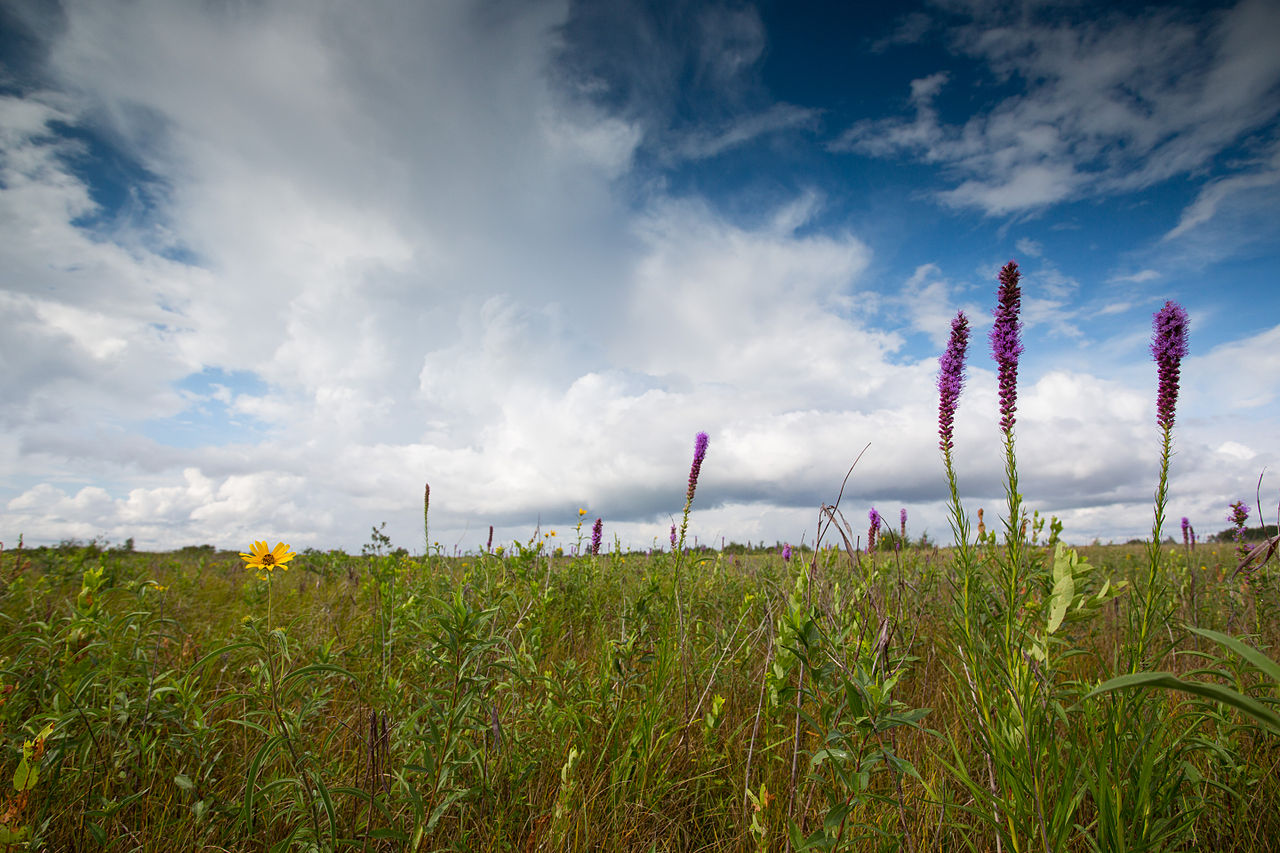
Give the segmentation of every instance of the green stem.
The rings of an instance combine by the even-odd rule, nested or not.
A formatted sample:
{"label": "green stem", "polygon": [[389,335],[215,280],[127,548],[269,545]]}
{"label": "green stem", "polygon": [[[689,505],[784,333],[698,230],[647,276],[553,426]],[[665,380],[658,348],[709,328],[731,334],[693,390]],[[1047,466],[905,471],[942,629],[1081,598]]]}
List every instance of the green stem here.
{"label": "green stem", "polygon": [[[272,644],[274,640],[268,621],[268,631],[266,639],[267,672],[272,708],[290,757],[290,762],[297,777],[297,783],[301,788],[317,845],[321,836],[316,807],[310,789],[308,775],[294,744],[292,735],[282,712],[277,680],[273,663]],[[270,598],[271,581],[269,577],[269,602]]]}
{"label": "green stem", "polygon": [[1152,629],[1155,595],[1159,580],[1161,538],[1167,500],[1168,472],[1171,453],[1171,425],[1166,425],[1162,427],[1161,446],[1160,475],[1156,496],[1151,540],[1148,544],[1149,571],[1142,594],[1142,610],[1135,656],[1131,664],[1131,672],[1136,672],[1147,657],[1147,647]]}
{"label": "green stem", "polygon": [[1021,496],[1018,489],[1014,435],[1011,428],[1004,431],[1006,482],[1008,513],[1006,520],[1004,583],[1005,600],[1004,629],[1004,653],[1012,674],[1014,658],[1021,655],[1014,648],[1014,625],[1020,608],[1018,586],[1021,574],[1021,565],[1023,557],[1023,540],[1021,528]]}

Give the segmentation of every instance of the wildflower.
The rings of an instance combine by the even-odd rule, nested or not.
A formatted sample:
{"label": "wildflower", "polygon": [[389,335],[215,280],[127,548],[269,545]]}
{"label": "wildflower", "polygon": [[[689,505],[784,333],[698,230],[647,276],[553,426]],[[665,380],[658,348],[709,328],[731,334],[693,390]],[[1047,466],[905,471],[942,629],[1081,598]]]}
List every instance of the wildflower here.
{"label": "wildflower", "polygon": [[489,530],[488,537],[485,550],[489,554],[492,550],[492,544],[494,529],[493,525],[489,525]]}
{"label": "wildflower", "polygon": [[998,305],[994,312],[995,322],[989,337],[993,356],[998,366],[1001,427],[1004,432],[1010,433],[1015,423],[1018,360],[1023,350],[1020,340],[1020,325],[1019,318],[1021,295],[1019,283],[1020,275],[1016,261],[1010,261],[1001,269],[999,276]]}
{"label": "wildflower", "polygon": [[704,432],[699,432],[695,439],[695,451],[689,475],[686,497],[687,505],[692,503],[702,464],[705,458],[709,442],[709,435]]}
{"label": "wildflower", "polygon": [[673,522],[670,529],[670,543],[673,550],[676,548],[677,542],[677,537],[676,526]]}
{"label": "wildflower", "polygon": [[686,499],[681,522],[678,540],[673,539],[673,548],[683,551],[687,529],[688,520],[702,464],[705,458],[709,442],[708,434],[704,432],[698,432],[695,438],[695,449],[688,480]]}
{"label": "wildflower", "polygon": [[953,446],[953,424],[956,407],[963,383],[964,365],[969,333],[968,320],[961,310],[952,321],[952,329],[948,346],[940,360],[940,372],[938,380],[939,398],[939,424],[940,446],[945,454],[949,454]]}
{"label": "wildflower", "polygon": [[580,518],[585,516],[587,514],[587,510],[584,508],[579,508],[578,510],[578,514]]}
{"label": "wildflower", "polygon": [[591,553],[598,556],[602,541],[602,518],[597,518],[593,526],[591,544]]}
{"label": "wildflower", "polygon": [[782,558],[784,562],[790,562],[792,555],[792,550],[790,545],[787,543],[783,545],[782,554]]}
{"label": "wildflower", "polygon": [[1190,530],[1191,526],[1187,517],[1182,517],[1181,522],[1181,528],[1184,541],[1184,546],[1189,547],[1190,545]]}
{"label": "wildflower", "polygon": [[1248,551],[1243,541],[1245,528],[1249,513],[1249,506],[1242,501],[1236,501],[1230,505],[1231,512],[1227,515],[1227,520],[1235,526],[1234,539],[1237,544],[1237,552],[1242,556]]}
{"label": "wildflower", "polygon": [[1164,307],[1153,315],[1153,337],[1150,349],[1158,367],[1157,423],[1163,429],[1170,429],[1173,424],[1179,386],[1180,361],[1188,353],[1187,336],[1188,318],[1184,308],[1171,301],[1166,301]]}
{"label": "wildflower", "polygon": [[900,508],[900,535],[903,540],[905,540],[906,536],[907,512],[906,507]]}
{"label": "wildflower", "polygon": [[882,520],[880,515],[877,510],[873,506],[868,513],[870,525],[868,531],[868,542],[867,551],[871,552],[875,550],[877,537],[880,529]]}
{"label": "wildflower", "polygon": [[287,569],[287,563],[297,555],[290,550],[289,544],[278,542],[275,547],[269,550],[265,541],[255,541],[251,548],[251,553],[240,553],[239,556],[246,562],[246,568],[260,569],[259,576],[265,577],[264,573],[271,573],[279,566],[282,571]]}

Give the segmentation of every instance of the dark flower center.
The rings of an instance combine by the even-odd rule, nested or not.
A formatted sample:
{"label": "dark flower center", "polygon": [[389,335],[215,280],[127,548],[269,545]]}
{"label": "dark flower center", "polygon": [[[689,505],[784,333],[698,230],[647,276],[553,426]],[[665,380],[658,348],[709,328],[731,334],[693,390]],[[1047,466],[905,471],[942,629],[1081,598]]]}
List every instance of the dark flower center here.
{"label": "dark flower center", "polygon": [[263,566],[270,566],[275,564],[276,562],[274,555],[270,553],[263,555],[261,562]]}

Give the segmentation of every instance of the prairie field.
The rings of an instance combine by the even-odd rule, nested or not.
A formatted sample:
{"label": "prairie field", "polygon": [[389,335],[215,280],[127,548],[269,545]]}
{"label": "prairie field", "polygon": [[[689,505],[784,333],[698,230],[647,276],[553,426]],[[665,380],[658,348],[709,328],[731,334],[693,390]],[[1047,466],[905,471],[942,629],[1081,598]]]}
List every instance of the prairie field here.
{"label": "prairie field", "polygon": [[[247,570],[242,557],[207,546],[160,554],[81,544],[3,552],[0,562],[0,735],[4,742],[2,820],[12,849],[79,850],[915,850],[1267,850],[1280,838],[1280,733],[1268,724],[1279,698],[1271,662],[1250,651],[1276,646],[1278,594],[1274,563],[1236,575],[1237,546],[1230,542],[1155,548],[1159,571],[1149,579],[1149,544],[1059,549],[1038,526],[1020,532],[1018,589],[1002,589],[1004,543],[988,532],[975,538],[970,569],[957,568],[957,552],[886,532],[871,552],[829,530],[836,542],[783,555],[780,549],[557,555],[539,536],[491,554],[411,556],[376,534],[364,554],[305,552],[273,573]],[[1153,684],[1093,692],[1100,683],[1140,671]]]}
{"label": "prairie field", "polygon": [[584,533],[586,510],[580,508],[571,546],[552,531],[450,557],[430,540],[430,485],[423,492],[423,554],[396,547],[379,526],[359,556],[255,541],[245,554],[201,546],[158,555],[96,542],[0,552],[0,731],[5,759],[0,850],[721,851],[1254,851],[1280,849],[1280,678],[1275,526],[1248,527],[1249,505],[1230,504],[1227,529],[1200,541],[1185,517],[1180,545],[1165,530],[1180,362],[1186,354],[1187,313],[1171,301],[1152,317],[1160,464],[1149,538],[1118,546],[1066,547],[1060,520],[1030,510],[1020,490],[1015,445],[1020,292],[1017,264],[1003,267],[991,347],[998,369],[1005,505],[971,523],[956,476],[954,426],[971,326],[959,311],[939,367],[938,443],[948,488],[948,548],[910,534],[905,507],[893,524],[871,507],[863,536],[840,504],[856,459],[833,505],[822,504],[813,547],[699,548],[688,524],[710,436],[697,433],[682,516],[670,529],[670,549],[640,552],[604,547],[601,518]]}

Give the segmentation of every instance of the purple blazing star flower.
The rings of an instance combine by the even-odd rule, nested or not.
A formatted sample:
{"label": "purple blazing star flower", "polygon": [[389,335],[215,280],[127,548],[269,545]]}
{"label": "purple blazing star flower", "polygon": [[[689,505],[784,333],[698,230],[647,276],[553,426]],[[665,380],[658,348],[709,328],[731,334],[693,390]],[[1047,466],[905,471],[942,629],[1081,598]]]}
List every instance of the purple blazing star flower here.
{"label": "purple blazing star flower", "polygon": [[998,365],[1001,429],[1007,433],[1011,432],[1015,423],[1018,360],[1023,351],[1020,339],[1020,325],[1019,318],[1021,295],[1019,283],[1020,275],[1016,261],[1011,260],[1001,269],[999,276],[998,305],[994,312],[995,321],[989,337],[993,356]]}
{"label": "purple blazing star flower", "polygon": [[705,458],[709,442],[709,435],[704,432],[699,432],[695,439],[695,451],[689,475],[686,499],[686,504],[691,504],[694,496],[702,464]]}
{"label": "purple blazing star flower", "polygon": [[790,562],[792,555],[792,550],[790,545],[787,543],[783,545],[782,554],[782,558],[784,562]]}
{"label": "purple blazing star flower", "polygon": [[906,535],[907,515],[907,511],[905,507],[900,509],[900,535],[905,541]]}
{"label": "purple blazing star flower", "polygon": [[874,551],[876,544],[877,535],[880,529],[882,520],[880,515],[874,507],[869,510],[868,516],[870,524],[868,531],[868,544],[867,548],[868,552]]}
{"label": "purple blazing star flower", "polygon": [[677,538],[676,525],[673,523],[670,530],[670,542],[673,552],[676,547],[677,543]]}
{"label": "purple blazing star flower", "polygon": [[1153,337],[1150,349],[1158,368],[1157,424],[1167,431],[1173,425],[1179,386],[1180,360],[1188,353],[1187,339],[1188,317],[1184,309],[1175,302],[1166,301],[1164,307],[1153,315]]}
{"label": "purple blazing star flower", "polygon": [[1189,547],[1190,543],[1190,532],[1191,526],[1188,517],[1182,517],[1181,522],[1181,528],[1184,541],[1184,545]]}
{"label": "purple blazing star flower", "polygon": [[953,427],[955,413],[964,378],[964,366],[969,333],[968,320],[961,310],[952,322],[950,339],[946,350],[940,360],[940,371],[937,383],[939,392],[939,425],[940,447],[944,453],[949,453],[953,446]]}
{"label": "purple blazing star flower", "polygon": [[602,541],[602,519],[598,517],[593,525],[591,543],[591,554],[598,556]]}

